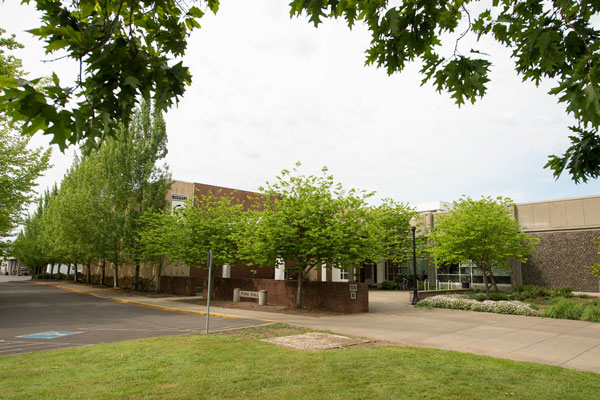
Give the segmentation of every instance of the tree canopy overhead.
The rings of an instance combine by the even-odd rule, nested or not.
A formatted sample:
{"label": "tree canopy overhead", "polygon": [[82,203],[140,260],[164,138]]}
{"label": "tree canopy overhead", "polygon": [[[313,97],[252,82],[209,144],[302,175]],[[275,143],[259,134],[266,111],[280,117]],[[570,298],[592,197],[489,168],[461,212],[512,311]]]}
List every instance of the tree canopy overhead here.
{"label": "tree canopy overhead", "polygon": [[[408,0],[392,2],[384,0],[291,0],[291,16],[306,16],[316,27],[327,18],[343,18],[350,28],[361,22],[371,33],[371,45],[366,51],[366,62],[386,69],[389,74],[400,72],[411,62],[420,62],[424,83],[430,82],[437,90],[449,92],[459,106],[467,101],[472,102],[485,95],[492,64],[484,49],[462,49],[461,40],[470,33],[477,39],[488,37],[511,49],[516,72],[524,78],[537,84],[547,78],[556,83],[551,91],[578,122],[570,128],[571,146],[561,155],[551,155],[546,166],[552,169],[557,178],[565,169],[577,183],[600,176],[600,108],[598,54],[600,32],[594,25],[600,10],[600,2],[590,0],[494,0],[488,7],[472,0]],[[81,0],[77,2],[52,0],[23,0],[22,3],[34,3],[43,16],[41,27],[29,31],[46,42],[47,53],[62,52],[80,64],[80,75],[74,87],[61,86],[57,75],[45,90],[36,87],[37,80],[13,79],[0,76],[0,108],[6,108],[14,121],[23,121],[25,135],[44,130],[62,148],[83,140],[93,144],[102,140],[116,128],[118,120],[127,125],[138,99],[153,97],[158,108],[163,110],[175,103],[191,80],[189,70],[176,60],[184,55],[189,33],[198,26],[206,8],[217,13],[219,0],[196,1],[191,8],[179,0],[149,0],[140,2]],[[443,55],[442,49],[453,49],[451,55]]]}
{"label": "tree canopy overhead", "polygon": [[[367,51],[366,63],[386,68],[388,74],[402,71],[409,62],[420,60],[424,83],[431,82],[438,91],[448,91],[459,106],[466,101],[474,102],[485,95],[491,66],[490,57],[479,49],[472,49],[464,54],[460,50],[460,40],[472,33],[478,40],[484,36],[489,36],[511,50],[516,72],[526,80],[539,84],[542,79],[553,79],[556,83],[550,92],[564,104],[568,113],[574,116],[578,124],[569,128],[572,132],[571,145],[562,156],[551,155],[546,167],[552,169],[556,178],[566,169],[576,183],[600,176],[600,138],[597,133],[600,122],[600,77],[599,30],[594,25],[594,19],[600,11],[600,2],[591,0],[495,0],[482,11],[476,11],[475,0],[407,0],[396,2],[391,6],[387,0],[348,1],[332,0],[292,0],[291,15],[307,14],[316,27],[325,18],[344,18],[351,29],[358,22],[365,23],[372,35],[371,44]],[[454,52],[449,56],[442,56],[441,49],[454,46]]]}
{"label": "tree canopy overhead", "polygon": [[[52,74],[52,81],[42,89],[35,86],[40,80],[11,79],[0,75],[0,108],[6,108],[12,119],[23,123],[23,134],[28,135],[40,131],[53,136],[52,142],[62,149],[82,141],[92,145],[117,131],[119,122],[127,126],[140,99],[153,102],[159,111],[163,111],[175,102],[184,92],[184,87],[192,81],[188,68],[175,60],[184,55],[189,33],[200,26],[198,21],[205,13],[196,6],[187,7],[185,2],[173,0],[133,1],[117,0],[83,0],[77,1],[35,0],[36,9],[42,13],[41,26],[28,31],[45,42],[46,54],[63,54],[79,63],[79,74],[74,86],[69,87],[61,84],[58,75]],[[218,1],[208,0],[207,4],[215,13],[218,8]],[[22,4],[33,3],[28,0],[23,0]]]}

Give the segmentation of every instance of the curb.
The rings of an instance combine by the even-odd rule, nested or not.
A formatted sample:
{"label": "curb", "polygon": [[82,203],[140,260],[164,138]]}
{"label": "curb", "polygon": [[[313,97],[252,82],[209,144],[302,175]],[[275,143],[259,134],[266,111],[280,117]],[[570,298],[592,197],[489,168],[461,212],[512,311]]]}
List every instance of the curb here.
{"label": "curb", "polygon": [[[121,303],[140,306],[167,311],[206,316],[206,312],[202,311],[188,310],[158,305],[142,302],[114,297],[107,297],[83,290],[69,287],[58,284],[41,282],[31,282],[37,285],[47,286],[51,286],[65,291],[92,296],[98,298]],[[211,312],[209,316],[212,316],[229,319],[251,319],[268,322],[276,322],[272,320],[238,316]]]}

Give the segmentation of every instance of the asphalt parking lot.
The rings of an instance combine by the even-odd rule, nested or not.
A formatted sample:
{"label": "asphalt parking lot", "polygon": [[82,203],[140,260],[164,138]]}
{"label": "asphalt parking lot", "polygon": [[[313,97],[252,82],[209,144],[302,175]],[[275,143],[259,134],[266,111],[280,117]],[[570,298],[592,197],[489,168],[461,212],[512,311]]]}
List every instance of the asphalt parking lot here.
{"label": "asphalt parking lot", "polygon": [[[41,351],[160,336],[195,334],[204,333],[206,321],[204,316],[160,310],[115,302],[86,295],[64,291],[53,287],[36,285],[28,281],[10,282],[0,282],[0,355],[6,355]],[[210,332],[215,332],[269,324],[269,322],[242,318],[223,318],[210,316]]]}

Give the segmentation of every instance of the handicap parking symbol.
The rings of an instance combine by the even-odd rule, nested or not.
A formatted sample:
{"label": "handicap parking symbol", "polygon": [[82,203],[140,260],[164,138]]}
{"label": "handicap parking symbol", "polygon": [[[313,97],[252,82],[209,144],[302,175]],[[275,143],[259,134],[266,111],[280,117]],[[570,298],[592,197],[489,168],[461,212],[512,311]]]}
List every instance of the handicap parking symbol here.
{"label": "handicap parking symbol", "polygon": [[55,331],[48,331],[46,332],[36,333],[27,335],[17,336],[19,338],[35,338],[52,339],[65,336],[82,333],[83,332]]}

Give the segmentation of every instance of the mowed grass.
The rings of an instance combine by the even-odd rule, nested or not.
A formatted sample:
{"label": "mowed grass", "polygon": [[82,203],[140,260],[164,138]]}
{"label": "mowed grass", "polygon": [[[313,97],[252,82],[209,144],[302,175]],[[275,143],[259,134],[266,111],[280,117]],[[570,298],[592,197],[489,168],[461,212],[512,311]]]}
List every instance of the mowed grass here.
{"label": "mowed grass", "polygon": [[299,351],[280,347],[261,341],[251,334],[246,336],[215,335],[173,336],[14,356],[0,356],[0,399],[154,399],[440,399],[593,399],[600,393],[600,375],[555,367],[431,349],[400,347],[369,346],[316,352]]}

